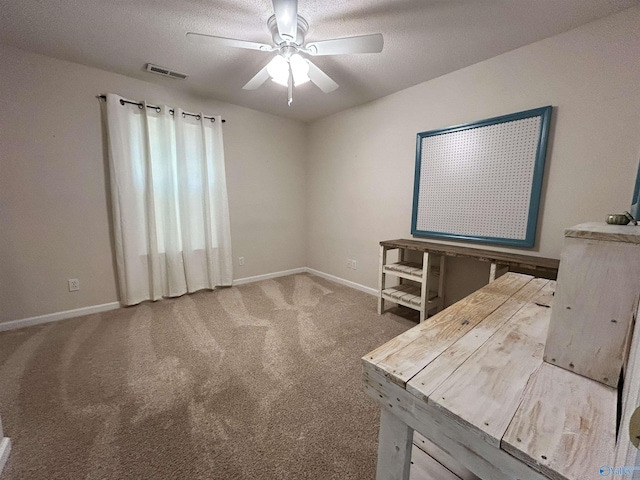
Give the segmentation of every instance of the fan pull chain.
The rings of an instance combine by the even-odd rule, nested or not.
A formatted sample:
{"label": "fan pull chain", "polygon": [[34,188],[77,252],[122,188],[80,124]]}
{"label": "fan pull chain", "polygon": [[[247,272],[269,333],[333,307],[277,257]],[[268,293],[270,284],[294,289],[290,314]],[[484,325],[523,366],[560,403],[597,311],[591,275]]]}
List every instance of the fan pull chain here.
{"label": "fan pull chain", "polygon": [[293,101],[293,73],[290,63],[289,65],[289,69],[288,88],[288,106],[292,106],[291,105]]}

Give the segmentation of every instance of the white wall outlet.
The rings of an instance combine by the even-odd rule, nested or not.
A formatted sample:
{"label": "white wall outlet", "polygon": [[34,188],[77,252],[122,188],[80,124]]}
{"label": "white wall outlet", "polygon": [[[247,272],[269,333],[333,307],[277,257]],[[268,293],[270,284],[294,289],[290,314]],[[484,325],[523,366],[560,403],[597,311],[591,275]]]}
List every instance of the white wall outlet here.
{"label": "white wall outlet", "polygon": [[354,258],[351,262],[352,264],[352,268],[353,270],[357,270],[357,263],[355,259]]}
{"label": "white wall outlet", "polygon": [[79,279],[68,279],[68,286],[69,292],[78,291],[80,290],[80,286]]}
{"label": "white wall outlet", "polygon": [[244,257],[239,257],[238,260],[238,262],[240,266],[244,266],[245,265],[245,261]]}
{"label": "white wall outlet", "polygon": [[349,268],[350,270],[351,266],[351,260],[349,259],[348,258],[346,264],[347,268]]}

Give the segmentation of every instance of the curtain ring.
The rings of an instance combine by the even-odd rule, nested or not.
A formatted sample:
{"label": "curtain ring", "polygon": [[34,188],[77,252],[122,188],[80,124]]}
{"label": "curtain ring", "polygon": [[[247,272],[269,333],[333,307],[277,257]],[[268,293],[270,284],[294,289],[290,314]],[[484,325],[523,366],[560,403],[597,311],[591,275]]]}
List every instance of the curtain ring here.
{"label": "curtain ring", "polygon": [[138,104],[138,108],[141,109],[143,109],[143,105],[142,104]]}
{"label": "curtain ring", "polygon": [[186,113],[182,112],[182,117],[185,118],[185,114]]}
{"label": "curtain ring", "polygon": [[213,124],[215,122],[215,118],[214,117],[210,117],[212,118],[210,119]]}
{"label": "curtain ring", "polygon": [[161,108],[157,106],[155,109],[157,113],[161,113]]}
{"label": "curtain ring", "polygon": [[124,106],[124,104],[125,104],[123,99],[120,99],[119,101],[122,106]]}
{"label": "curtain ring", "polygon": [[198,114],[197,116],[196,114],[196,120],[200,120],[201,118],[202,117]]}

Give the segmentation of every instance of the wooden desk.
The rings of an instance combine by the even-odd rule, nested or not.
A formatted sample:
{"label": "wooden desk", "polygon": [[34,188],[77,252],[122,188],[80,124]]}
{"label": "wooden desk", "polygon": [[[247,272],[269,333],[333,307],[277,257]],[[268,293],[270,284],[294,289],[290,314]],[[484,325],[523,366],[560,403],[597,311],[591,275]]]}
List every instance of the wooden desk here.
{"label": "wooden desk", "polygon": [[539,276],[556,276],[558,271],[559,263],[559,259],[554,259],[542,257],[494,251],[485,249],[443,244],[430,242],[407,239],[396,239],[398,240],[381,241],[380,246],[386,249],[399,249],[410,250],[420,252],[427,252],[438,255],[471,258],[475,259],[479,261],[488,262],[499,267],[508,267],[509,270],[514,270],[523,269],[536,271]]}
{"label": "wooden desk", "polygon": [[604,465],[614,465],[616,426],[617,390],[542,361],[549,321],[555,282],[522,274],[508,273],[363,357],[364,391],[382,407],[377,480],[409,479],[411,447],[414,429],[425,436],[483,480],[541,480],[545,479],[580,480],[600,477],[599,468]]}
{"label": "wooden desk", "polygon": [[[534,272],[538,276],[556,279],[560,260],[541,257],[493,251],[484,249],[404,239],[380,241],[379,291],[378,296],[378,313],[382,314],[385,309],[384,304],[385,300],[420,311],[420,320],[424,322],[429,312],[440,311],[444,304],[445,257],[462,257],[490,263],[491,267],[488,281],[491,282],[510,270],[524,270],[528,273]],[[422,263],[404,262],[407,251],[422,252]],[[401,278],[401,289],[396,286],[387,289],[385,277],[390,274]],[[387,251],[399,249],[398,263],[387,264]],[[402,279],[412,280],[420,286],[402,286]],[[436,273],[436,278],[431,280],[432,273]]]}

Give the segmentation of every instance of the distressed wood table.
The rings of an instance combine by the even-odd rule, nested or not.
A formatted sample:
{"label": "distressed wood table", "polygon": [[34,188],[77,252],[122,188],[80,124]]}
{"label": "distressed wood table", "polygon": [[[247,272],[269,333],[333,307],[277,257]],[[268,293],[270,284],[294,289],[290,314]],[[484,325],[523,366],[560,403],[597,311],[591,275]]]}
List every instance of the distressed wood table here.
{"label": "distressed wood table", "polygon": [[600,466],[615,464],[617,389],[608,386],[543,361],[555,282],[517,273],[508,273],[363,357],[364,391],[381,406],[377,480],[405,480],[409,477],[413,431],[419,432],[480,478],[488,480],[540,480],[545,479],[576,480],[600,478]]}

